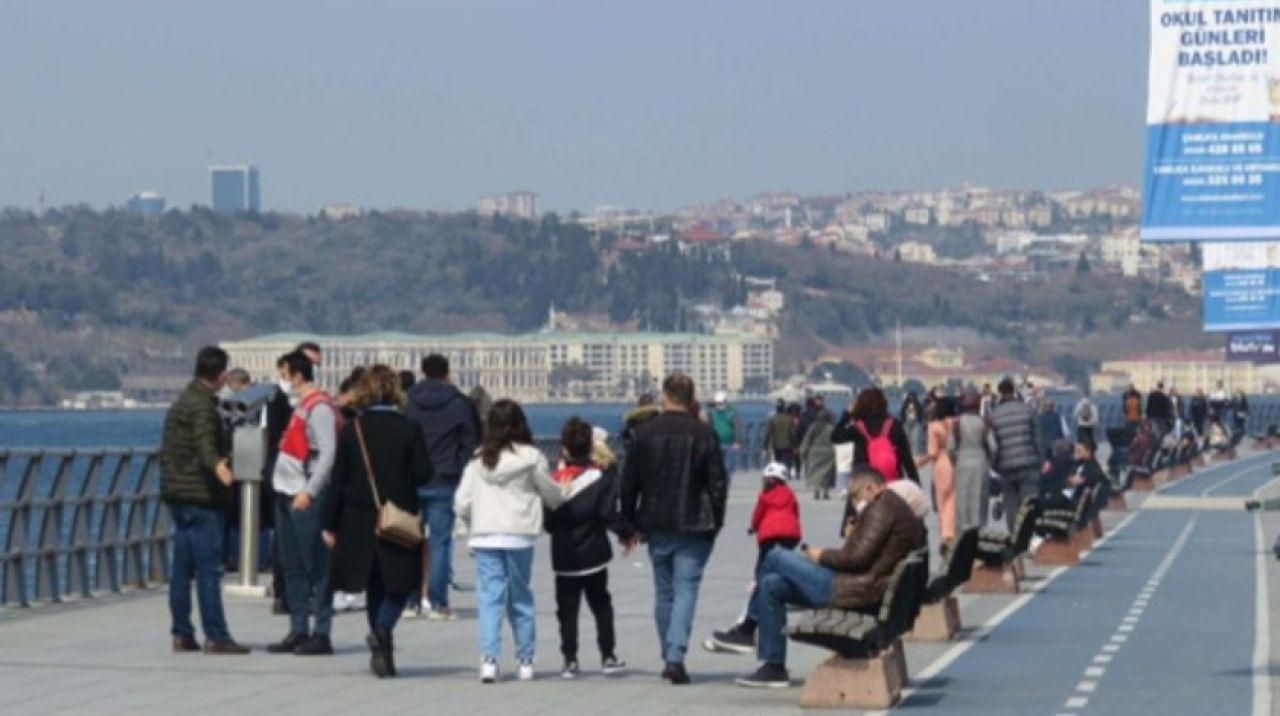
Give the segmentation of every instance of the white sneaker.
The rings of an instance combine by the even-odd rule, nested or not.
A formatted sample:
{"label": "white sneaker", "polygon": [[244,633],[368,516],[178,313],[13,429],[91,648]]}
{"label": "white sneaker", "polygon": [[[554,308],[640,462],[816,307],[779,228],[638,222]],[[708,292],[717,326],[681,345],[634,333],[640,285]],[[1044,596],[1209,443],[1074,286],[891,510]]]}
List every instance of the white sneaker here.
{"label": "white sneaker", "polygon": [[347,611],[349,609],[350,597],[346,592],[335,592],[333,598],[332,607],[335,612],[339,613]]}
{"label": "white sneaker", "polygon": [[496,682],[498,677],[498,666],[496,662],[487,659],[482,662],[480,669],[480,682],[486,684],[492,684]]}
{"label": "white sneaker", "polygon": [[534,665],[532,661],[520,662],[518,669],[518,680],[523,681],[532,681],[535,677]]}

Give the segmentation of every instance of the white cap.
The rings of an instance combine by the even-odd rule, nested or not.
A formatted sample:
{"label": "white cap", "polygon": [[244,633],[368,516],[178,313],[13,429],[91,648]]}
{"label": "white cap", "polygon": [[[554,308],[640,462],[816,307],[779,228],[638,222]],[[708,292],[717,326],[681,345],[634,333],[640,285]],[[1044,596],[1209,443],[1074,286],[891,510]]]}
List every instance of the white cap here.
{"label": "white cap", "polygon": [[727,393],[722,390],[714,392],[713,401],[716,404],[722,404],[727,402]]}
{"label": "white cap", "polygon": [[771,462],[764,469],[763,477],[768,478],[775,478],[785,481],[789,478],[790,471],[785,464],[778,462]]}

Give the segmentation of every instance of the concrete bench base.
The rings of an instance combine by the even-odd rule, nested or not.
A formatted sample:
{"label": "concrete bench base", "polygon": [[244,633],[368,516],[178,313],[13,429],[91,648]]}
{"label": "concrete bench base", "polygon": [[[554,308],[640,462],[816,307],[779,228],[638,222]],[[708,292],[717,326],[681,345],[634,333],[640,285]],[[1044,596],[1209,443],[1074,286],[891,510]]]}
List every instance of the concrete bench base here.
{"label": "concrete bench base", "polygon": [[1228,449],[1216,452],[1213,457],[1214,462],[1225,462],[1235,460],[1237,456],[1235,448],[1228,448]]}
{"label": "concrete bench base", "polygon": [[808,676],[800,697],[800,705],[805,708],[854,709],[890,709],[898,703],[908,679],[904,652],[900,639],[876,656],[865,659],[850,659],[834,655],[818,666]]}
{"label": "concrete bench base", "polygon": [[960,614],[957,597],[949,596],[939,602],[923,606],[916,620],[913,630],[903,637],[906,641],[927,642],[944,642],[951,641],[960,628]]}
{"label": "concrete bench base", "polygon": [[1268,438],[1256,438],[1254,441],[1254,450],[1268,450],[1272,448],[1272,441]]}
{"label": "concrete bench base", "polygon": [[1080,563],[1080,550],[1074,538],[1067,539],[1046,539],[1036,550],[1034,560],[1036,565],[1043,566],[1074,566]]}
{"label": "concrete bench base", "polygon": [[1205,456],[1203,454],[1199,454],[1192,458],[1191,464],[1195,468],[1204,468],[1207,464]]}
{"label": "concrete bench base", "polygon": [[1184,463],[1171,466],[1169,473],[1170,480],[1175,480],[1184,478],[1193,473],[1190,464]]}
{"label": "concrete bench base", "polygon": [[981,562],[975,562],[970,579],[964,586],[965,593],[978,594],[1019,594],[1019,577],[1014,565],[1010,564],[998,567],[988,566]]}
{"label": "concrete bench base", "polygon": [[1158,487],[1168,483],[1170,480],[1170,470],[1166,468],[1164,469],[1156,470],[1152,475],[1151,479],[1154,485]]}
{"label": "concrete bench base", "polygon": [[1155,484],[1150,476],[1135,476],[1130,486],[1130,490],[1137,492],[1151,492],[1155,491]]}
{"label": "concrete bench base", "polygon": [[1127,503],[1123,493],[1114,493],[1109,496],[1107,504],[1105,508],[1108,511],[1127,511]]}

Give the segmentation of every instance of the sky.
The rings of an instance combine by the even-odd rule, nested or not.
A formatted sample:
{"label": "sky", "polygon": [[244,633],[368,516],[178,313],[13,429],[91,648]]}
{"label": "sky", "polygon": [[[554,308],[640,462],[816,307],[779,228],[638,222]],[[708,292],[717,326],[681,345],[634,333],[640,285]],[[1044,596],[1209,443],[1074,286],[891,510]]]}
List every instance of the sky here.
{"label": "sky", "polygon": [[250,162],[261,168],[263,209],[312,213],[323,203],[348,202],[371,208],[467,209],[484,195],[522,189],[539,192],[543,207],[563,212],[612,205],[659,211],[722,197],[745,198],[766,190],[834,194],[867,189],[930,189],[967,182],[1000,188],[1082,188],[1141,181],[1146,91],[1147,3],[1136,0],[643,0],[147,0],[0,0],[0,206],[35,207],[42,188],[48,204],[120,205],[136,190],[158,190],[175,206],[208,202],[208,164]]}

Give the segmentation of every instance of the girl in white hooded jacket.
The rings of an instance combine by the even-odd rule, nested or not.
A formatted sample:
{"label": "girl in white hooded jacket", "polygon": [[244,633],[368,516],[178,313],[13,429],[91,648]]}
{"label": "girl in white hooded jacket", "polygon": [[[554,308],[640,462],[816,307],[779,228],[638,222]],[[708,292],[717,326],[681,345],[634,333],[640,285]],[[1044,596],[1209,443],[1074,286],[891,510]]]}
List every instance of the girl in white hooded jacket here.
{"label": "girl in white hooded jacket", "polygon": [[536,639],[534,598],[530,586],[534,547],[543,529],[544,507],[553,509],[565,501],[561,487],[551,480],[547,458],[532,444],[532,435],[522,408],[512,400],[495,402],[489,414],[481,448],[465,469],[455,496],[455,513],[469,527],[469,545],[476,561],[479,641],[482,655],[480,678],[483,683],[497,682],[503,613],[510,620],[516,645],[519,680],[533,680]]}

